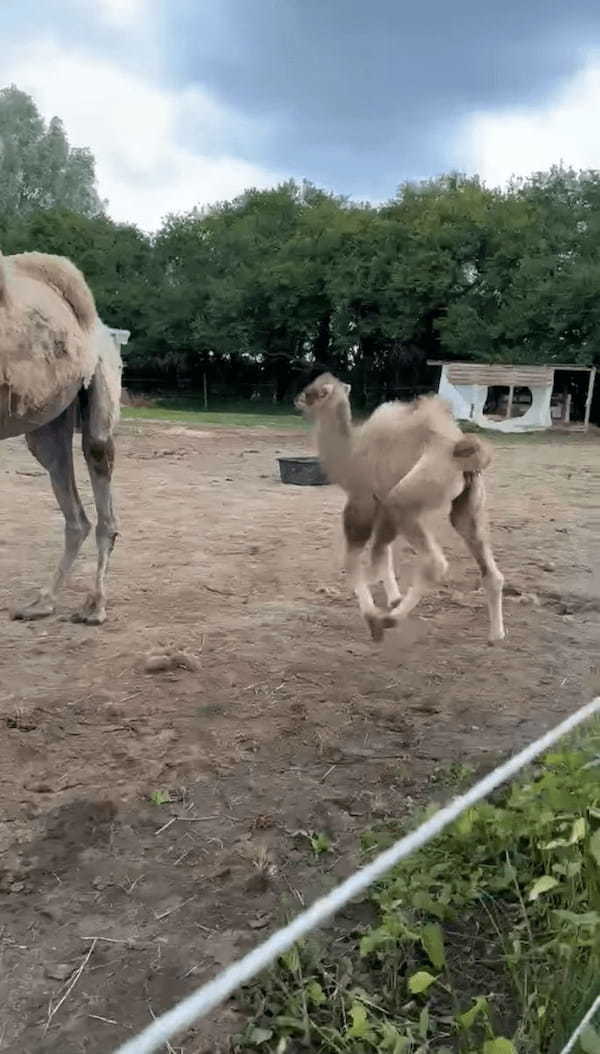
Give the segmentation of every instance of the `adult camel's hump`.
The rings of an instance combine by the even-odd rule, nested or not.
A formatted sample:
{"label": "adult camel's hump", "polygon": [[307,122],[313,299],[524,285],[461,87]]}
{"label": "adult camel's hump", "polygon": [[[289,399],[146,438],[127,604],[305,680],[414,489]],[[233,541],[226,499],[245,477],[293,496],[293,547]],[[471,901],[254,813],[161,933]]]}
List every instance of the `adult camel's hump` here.
{"label": "adult camel's hump", "polygon": [[10,413],[19,416],[32,414],[60,399],[62,394],[89,384],[98,361],[98,343],[90,338],[98,322],[94,299],[83,276],[71,262],[61,257],[37,253],[25,253],[0,259],[0,390],[4,390]]}

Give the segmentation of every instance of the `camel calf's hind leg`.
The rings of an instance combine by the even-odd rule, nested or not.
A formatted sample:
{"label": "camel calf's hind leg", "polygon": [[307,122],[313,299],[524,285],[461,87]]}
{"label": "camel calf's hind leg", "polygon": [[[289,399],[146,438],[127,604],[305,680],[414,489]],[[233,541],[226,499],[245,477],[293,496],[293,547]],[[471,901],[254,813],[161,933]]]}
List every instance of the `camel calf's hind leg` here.
{"label": "camel calf's hind leg", "polygon": [[[378,617],[381,631],[394,626],[409,615],[426,593],[444,580],[448,566],[445,556],[431,531],[421,522],[420,517],[427,509],[426,498],[431,508],[439,507],[444,497],[444,489],[430,473],[423,473],[419,463],[395,486],[380,507],[375,525],[372,555],[373,568],[380,568],[397,534],[402,534],[417,555],[417,566],[413,581],[402,599],[398,598],[388,615]],[[426,485],[424,489],[423,477]]]}
{"label": "camel calf's hind leg", "polygon": [[50,616],[55,610],[56,596],[73,564],[90,530],[90,526],[79,497],[74,476],[72,444],[75,416],[74,403],[53,421],[26,435],[26,441],[31,452],[49,474],[52,487],[65,520],[65,544],[63,556],[49,586],[40,590],[38,597],[32,604],[18,609],[12,614],[14,619],[31,620]]}
{"label": "camel calf's hind leg", "polygon": [[389,622],[392,626],[406,617],[414,609],[425,594],[443,581],[447,573],[448,565],[442,550],[430,531],[411,513],[396,508],[389,524],[385,523],[385,512],[382,517],[374,547],[376,552],[385,534],[397,530],[404,536],[417,554],[417,568],[412,582],[403,599],[399,599],[393,606],[393,616]]}
{"label": "camel calf's hind leg", "polygon": [[394,563],[394,558],[392,546],[388,545],[381,550],[376,562],[372,561],[372,581],[377,582],[382,581],[388,608],[394,607],[400,602],[402,595],[399,588],[395,572]]}
{"label": "camel calf's hind leg", "polygon": [[483,588],[486,592],[490,625],[489,641],[494,642],[505,638],[502,603],[504,578],[496,564],[489,539],[489,530],[485,504],[485,490],[483,481],[480,475],[465,473],[465,489],[452,503],[450,517],[453,527],[463,538],[468,548],[474,557],[481,571]]}

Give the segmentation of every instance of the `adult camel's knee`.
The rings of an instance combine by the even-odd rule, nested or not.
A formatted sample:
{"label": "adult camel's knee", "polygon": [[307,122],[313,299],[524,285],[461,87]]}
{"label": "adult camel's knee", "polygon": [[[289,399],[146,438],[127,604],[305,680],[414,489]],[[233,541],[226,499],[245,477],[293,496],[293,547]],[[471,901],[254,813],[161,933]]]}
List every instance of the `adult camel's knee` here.
{"label": "adult camel's knee", "polygon": [[115,456],[115,447],[112,437],[100,440],[85,434],[84,433],[83,444],[83,449],[86,460],[90,468],[100,476],[109,479],[111,478],[114,466]]}

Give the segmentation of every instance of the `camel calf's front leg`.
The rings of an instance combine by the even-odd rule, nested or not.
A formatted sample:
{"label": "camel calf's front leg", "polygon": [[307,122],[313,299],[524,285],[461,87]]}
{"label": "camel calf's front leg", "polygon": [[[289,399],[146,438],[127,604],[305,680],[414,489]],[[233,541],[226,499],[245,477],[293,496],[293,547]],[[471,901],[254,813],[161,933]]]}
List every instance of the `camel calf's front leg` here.
{"label": "camel calf's front leg", "polygon": [[[375,522],[376,508],[374,499],[360,499],[350,498],[344,510],[343,523],[347,551],[346,566],[350,573],[354,592],[357,598],[361,614],[369,629],[373,640],[380,641],[383,637],[384,629],[394,625],[389,616],[378,608],[373,598],[366,569],[361,559],[362,554],[369,539]],[[397,589],[393,572],[393,565],[384,562],[385,571],[388,575],[386,591],[391,585],[389,578],[390,571]]]}

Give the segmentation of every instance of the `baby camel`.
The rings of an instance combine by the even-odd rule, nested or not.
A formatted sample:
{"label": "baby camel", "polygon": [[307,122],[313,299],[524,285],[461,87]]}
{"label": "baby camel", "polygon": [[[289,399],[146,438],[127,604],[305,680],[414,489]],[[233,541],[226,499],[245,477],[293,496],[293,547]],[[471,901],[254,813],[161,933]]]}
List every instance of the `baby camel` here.
{"label": "baby camel", "polygon": [[[374,640],[381,640],[385,630],[393,627],[412,611],[426,591],[444,579],[448,564],[424,517],[437,510],[447,510],[453,527],[461,535],[478,564],[487,598],[491,642],[504,639],[502,604],[503,577],[495,562],[489,539],[482,471],[491,461],[489,450],[476,436],[463,434],[445,403],[435,396],[422,397],[411,403],[390,402],[380,405],[364,423],[353,427],[349,399],[350,387],[326,372],[305,388],[296,400],[296,407],[316,423],[319,457],[330,480],[342,487],[348,497],[343,516],[347,561],[359,607]],[[395,575],[391,545],[398,534],[403,534],[418,557],[417,573],[404,598],[400,595]],[[388,611],[377,608],[368,583],[383,580]],[[370,576],[361,564],[361,554],[372,535],[373,539]]]}
{"label": "baby camel", "polygon": [[92,624],[102,623],[106,617],[104,579],[117,531],[110,488],[114,454],[112,435],[119,413],[122,362],[111,337],[97,316],[94,300],[85,280],[75,266],[64,258],[37,253],[25,253],[10,257],[0,257],[0,440],[24,434],[30,450],[49,474],[54,493],[65,520],[64,554],[49,586],[41,590],[35,602],[14,612],[14,618],[37,619],[54,613],[56,595],[91,528],[77,491],[73,465],[72,441],[76,423],[80,419],[84,454],[90,475],[98,517],[96,532],[98,556],[95,588],[74,620]]}

